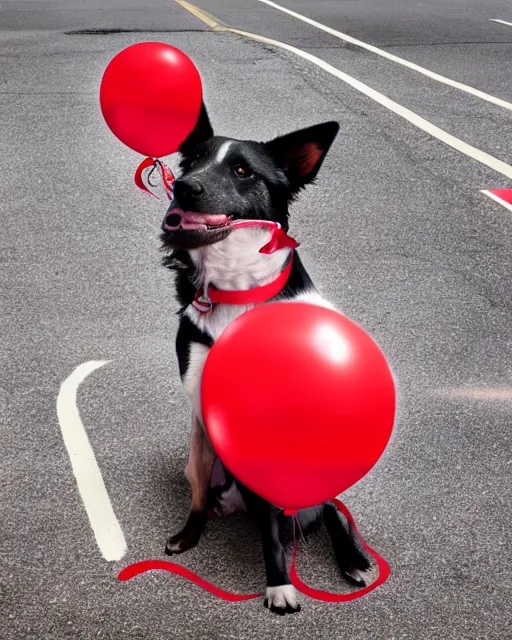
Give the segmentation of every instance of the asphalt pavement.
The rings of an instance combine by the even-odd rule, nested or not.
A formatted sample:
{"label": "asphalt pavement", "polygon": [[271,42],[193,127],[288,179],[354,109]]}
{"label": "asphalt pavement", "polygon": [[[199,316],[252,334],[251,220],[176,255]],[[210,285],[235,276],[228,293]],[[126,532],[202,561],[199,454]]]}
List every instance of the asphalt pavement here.
{"label": "asphalt pavement", "polygon": [[[434,2],[286,0],[282,6],[431,71],[507,102],[501,106],[337,37],[258,0],[194,0],[194,4],[228,26],[293,45],[340,70],[478,151],[477,160],[309,61],[279,47],[211,28],[199,17],[173,1],[41,1],[0,3],[0,533],[0,636],[1,640],[247,638],[504,640],[512,637],[511,568],[512,246],[512,211],[485,196],[480,190],[512,187],[512,179],[486,162],[486,153],[510,167],[512,25],[512,6],[508,0]],[[116,575],[127,564],[149,558],[162,558],[167,537],[182,525],[190,499],[183,473],[188,450],[189,414],[174,355],[176,323],[172,276],[160,267],[158,233],[165,206],[136,190],[132,175],[141,158],[117,141],[103,122],[98,101],[99,82],[109,60],[122,48],[145,39],[167,42],[190,54],[202,74],[207,107],[217,134],[262,140],[325,120],[337,119],[342,127],[315,186],[306,191],[292,211],[292,233],[301,243],[301,256],[323,295],[373,335],[386,354],[398,384],[398,416],[390,446],[371,473],[343,495],[365,539],[391,564],[391,578],[374,592],[350,603],[328,604],[301,597],[302,613],[282,618],[268,612],[260,599],[235,604],[219,600],[179,577],[155,571],[121,584]],[[109,361],[85,379],[78,389],[77,406],[127,547],[122,559],[104,559],[87,516],[61,432],[56,405],[61,384],[82,362]],[[224,589],[245,594],[265,588],[258,532],[248,520],[235,516],[211,522],[199,545],[176,561]],[[336,574],[323,532],[299,552],[299,575],[312,586],[338,591],[347,589]]]}

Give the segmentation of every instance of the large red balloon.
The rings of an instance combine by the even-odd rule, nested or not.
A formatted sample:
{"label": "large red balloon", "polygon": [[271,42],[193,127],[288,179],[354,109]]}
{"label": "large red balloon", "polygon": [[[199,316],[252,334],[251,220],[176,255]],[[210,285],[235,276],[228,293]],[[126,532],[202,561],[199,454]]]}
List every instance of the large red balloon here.
{"label": "large red balloon", "polygon": [[363,477],[375,464],[383,452],[391,435],[395,410],[395,392],[393,379],[384,355],[370,336],[351,320],[336,311],[303,302],[274,302],[249,311],[230,324],[211,349],[205,365],[202,381],[202,409],[206,427],[217,454],[229,470],[243,483],[257,494],[279,507],[294,510],[319,504],[338,495]]}
{"label": "large red balloon", "polygon": [[176,152],[196,124],[199,116],[202,99],[202,87],[199,73],[193,62],[181,51],[167,44],[155,42],[144,42],[129,46],[115,56],[105,70],[100,87],[100,102],[103,115],[110,129],[121,141],[134,150],[146,156],[161,157]]}

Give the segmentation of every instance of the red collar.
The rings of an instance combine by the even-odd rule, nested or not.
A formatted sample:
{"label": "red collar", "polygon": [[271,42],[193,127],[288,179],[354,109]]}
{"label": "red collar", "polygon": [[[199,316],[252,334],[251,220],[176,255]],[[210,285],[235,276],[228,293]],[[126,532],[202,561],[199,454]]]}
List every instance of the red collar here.
{"label": "red collar", "polygon": [[212,310],[214,304],[228,304],[237,305],[260,304],[266,302],[279,294],[286,284],[289,278],[293,264],[293,252],[292,250],[287,264],[276,279],[267,284],[246,290],[221,290],[209,285],[206,296],[202,287],[199,289],[192,304],[199,312],[205,314]]}
{"label": "red collar", "polygon": [[206,295],[202,286],[198,291],[192,304],[202,315],[210,312],[215,304],[228,304],[237,305],[260,304],[266,302],[277,295],[285,286],[292,270],[294,249],[300,244],[287,234],[278,222],[258,220],[238,220],[233,223],[234,228],[261,226],[271,229],[271,237],[269,242],[259,249],[260,253],[269,255],[280,249],[287,248],[291,249],[289,258],[286,265],[275,280],[265,285],[256,287],[246,290],[221,290],[209,285]]}

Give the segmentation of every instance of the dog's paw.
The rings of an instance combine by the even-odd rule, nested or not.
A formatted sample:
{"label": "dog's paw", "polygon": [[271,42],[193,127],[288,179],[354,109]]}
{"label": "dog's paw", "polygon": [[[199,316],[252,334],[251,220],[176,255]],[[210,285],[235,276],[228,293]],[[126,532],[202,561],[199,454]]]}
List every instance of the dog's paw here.
{"label": "dog's paw", "polygon": [[349,583],[358,587],[365,587],[370,576],[369,567],[367,569],[351,568],[353,569],[342,571],[345,578]]}
{"label": "dog's paw", "polygon": [[170,555],[180,554],[196,546],[200,536],[194,536],[191,531],[184,530],[170,538],[167,542],[165,549],[166,555],[172,556]]}
{"label": "dog's paw", "polygon": [[352,552],[347,559],[347,563],[342,569],[343,576],[349,584],[362,588],[366,586],[371,577],[370,574],[371,565],[368,559],[361,549],[358,548],[354,545]]}
{"label": "dog's paw", "polygon": [[294,586],[290,584],[268,587],[267,586],[264,603],[264,606],[273,612],[282,615],[299,612],[301,609],[300,605],[297,601],[297,594]]}
{"label": "dog's paw", "polygon": [[199,512],[191,512],[184,528],[177,534],[171,537],[166,544],[165,552],[168,556],[182,553],[196,546],[200,538],[207,520],[207,513]]}

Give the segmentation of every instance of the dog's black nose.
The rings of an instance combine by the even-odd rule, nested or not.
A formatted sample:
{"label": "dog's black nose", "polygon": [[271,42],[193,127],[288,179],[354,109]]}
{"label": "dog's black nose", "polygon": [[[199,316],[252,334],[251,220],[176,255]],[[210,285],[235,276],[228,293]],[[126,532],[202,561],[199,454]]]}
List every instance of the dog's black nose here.
{"label": "dog's black nose", "polygon": [[205,191],[198,179],[183,179],[181,180],[177,180],[174,185],[174,195],[182,208],[187,208],[187,202],[201,195]]}
{"label": "dog's black nose", "polygon": [[176,227],[180,224],[181,218],[179,214],[170,212],[172,213],[170,213],[166,214],[164,221],[164,223],[170,227]]}

